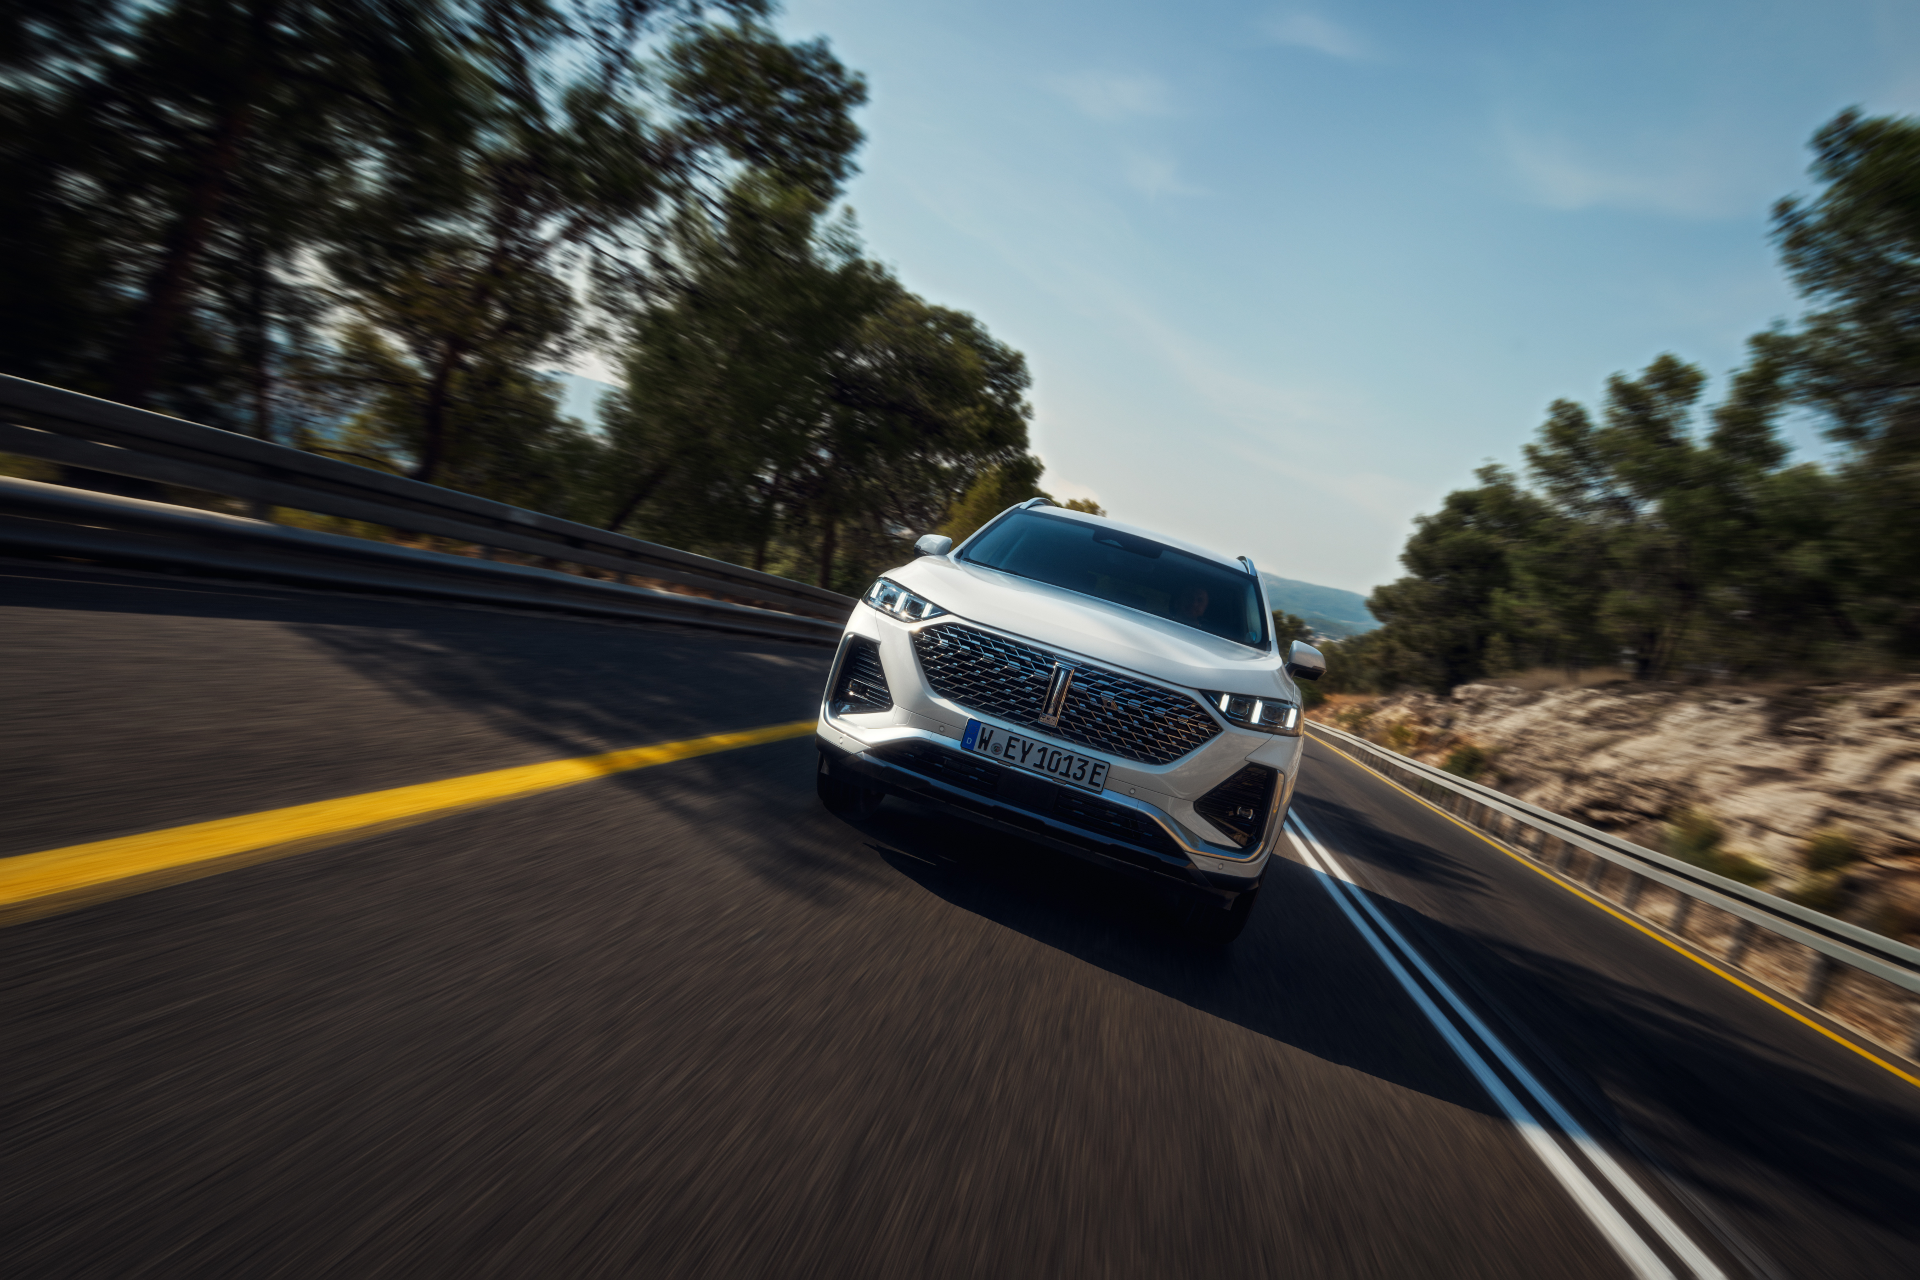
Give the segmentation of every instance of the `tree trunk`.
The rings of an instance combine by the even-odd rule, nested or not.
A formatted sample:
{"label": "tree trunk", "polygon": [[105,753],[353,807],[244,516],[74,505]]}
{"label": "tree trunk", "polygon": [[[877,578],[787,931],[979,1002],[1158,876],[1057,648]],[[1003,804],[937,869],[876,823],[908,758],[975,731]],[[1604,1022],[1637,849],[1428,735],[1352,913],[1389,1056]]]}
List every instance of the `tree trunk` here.
{"label": "tree trunk", "polygon": [[150,278],[115,369],[108,398],[143,408],[154,390],[161,362],[186,301],[190,279],[213,225],[255,117],[257,101],[270,82],[270,66],[264,47],[279,4],[266,2],[252,16],[245,55],[252,66],[223,108],[212,139],[190,184],[185,205],[165,241],[162,255]]}
{"label": "tree trunk", "polygon": [[610,531],[617,532],[637,511],[675,468],[676,460],[670,459],[658,467],[637,486],[631,495],[605,527]]}
{"label": "tree trunk", "polygon": [[273,440],[271,416],[271,376],[268,369],[269,345],[267,317],[268,275],[264,250],[256,238],[248,235],[243,250],[246,278],[246,307],[240,342],[242,359],[247,373],[253,435],[263,440]]}
{"label": "tree trunk", "polygon": [[[446,453],[446,417],[450,402],[451,381],[468,351],[484,347],[485,336],[468,341],[455,336],[447,339],[444,355],[430,383],[423,412],[423,443],[421,460],[411,478],[431,483],[437,474]],[[505,269],[509,249],[502,243],[496,242],[487,263],[467,300],[470,313],[477,318],[484,316]],[[485,335],[485,321],[476,320],[476,327]]]}
{"label": "tree trunk", "polygon": [[764,572],[768,546],[774,522],[778,495],[783,473],[777,471],[767,487],[767,494],[762,506],[752,566],[755,570]]}
{"label": "tree trunk", "polygon": [[423,437],[421,459],[410,478],[432,484],[444,459],[447,410],[452,376],[464,354],[463,345],[451,338],[430,382],[422,412]]}
{"label": "tree trunk", "polygon": [[825,518],[820,553],[818,583],[821,587],[831,590],[832,572],[837,546],[837,522],[831,515]]}

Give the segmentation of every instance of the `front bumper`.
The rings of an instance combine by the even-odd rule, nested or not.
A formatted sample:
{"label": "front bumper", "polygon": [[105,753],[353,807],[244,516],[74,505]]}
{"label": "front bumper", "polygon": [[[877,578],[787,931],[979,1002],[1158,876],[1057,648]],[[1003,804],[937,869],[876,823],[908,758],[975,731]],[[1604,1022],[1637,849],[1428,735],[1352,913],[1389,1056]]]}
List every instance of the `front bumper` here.
{"label": "front bumper", "polygon": [[[851,637],[863,637],[876,643],[894,704],[890,709],[836,714],[824,696],[816,732],[823,751],[835,764],[884,787],[1117,869],[1184,884],[1230,904],[1233,897],[1257,887],[1279,836],[1297,772],[1302,739],[1250,732],[1222,723],[1222,733],[1167,766],[1147,765],[1062,740],[1062,747],[1109,762],[1107,787],[1097,795],[962,751],[959,744],[970,718],[1030,737],[1048,736],[1035,726],[1009,723],[942,699],[930,690],[910,641],[914,630],[954,619],[904,625],[864,607],[855,609],[826,690],[831,693]],[[1237,847],[1195,811],[1192,802],[1251,762],[1274,768],[1280,777],[1259,838]]]}

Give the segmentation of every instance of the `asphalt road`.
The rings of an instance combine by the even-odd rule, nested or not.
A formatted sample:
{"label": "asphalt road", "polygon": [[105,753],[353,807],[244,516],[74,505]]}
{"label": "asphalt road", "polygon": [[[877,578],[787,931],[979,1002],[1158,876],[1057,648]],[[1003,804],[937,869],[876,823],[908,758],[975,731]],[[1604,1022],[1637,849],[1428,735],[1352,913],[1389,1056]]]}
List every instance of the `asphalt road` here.
{"label": "asphalt road", "polygon": [[[1413,996],[1353,922],[1375,909],[1595,1143],[1580,1168],[1611,1160],[1709,1266],[1728,1276],[1914,1276],[1920,1261],[1920,1092],[1616,922],[1316,744],[1295,812],[1361,890],[1351,899],[1300,845],[1276,866],[1249,931],[1225,953],[1186,945],[1151,898],[1067,859],[894,801],[856,828],[816,806],[810,743],[801,739],[663,765],[0,930],[0,1275],[38,1276],[1613,1277],[1632,1274],[1619,1249],[1423,1009],[1442,1001],[1427,977]],[[0,565],[0,854],[19,853],[476,771],[798,719],[811,714],[827,661],[823,650],[674,630],[87,571]],[[1673,1244],[1653,1242],[1656,1264],[1690,1275]]]}

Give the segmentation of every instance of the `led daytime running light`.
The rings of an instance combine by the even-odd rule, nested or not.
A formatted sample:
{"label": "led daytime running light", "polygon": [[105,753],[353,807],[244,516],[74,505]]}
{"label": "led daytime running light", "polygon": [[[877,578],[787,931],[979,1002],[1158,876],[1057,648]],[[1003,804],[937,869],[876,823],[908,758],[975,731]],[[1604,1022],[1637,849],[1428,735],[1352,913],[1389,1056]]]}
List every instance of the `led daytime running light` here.
{"label": "led daytime running light", "polygon": [[905,622],[916,622],[944,615],[948,612],[942,608],[883,577],[877,580],[863,598],[865,603],[883,613]]}
{"label": "led daytime running light", "polygon": [[1289,700],[1207,691],[1202,696],[1231,723],[1239,727],[1276,734],[1296,735],[1300,732],[1301,708]]}

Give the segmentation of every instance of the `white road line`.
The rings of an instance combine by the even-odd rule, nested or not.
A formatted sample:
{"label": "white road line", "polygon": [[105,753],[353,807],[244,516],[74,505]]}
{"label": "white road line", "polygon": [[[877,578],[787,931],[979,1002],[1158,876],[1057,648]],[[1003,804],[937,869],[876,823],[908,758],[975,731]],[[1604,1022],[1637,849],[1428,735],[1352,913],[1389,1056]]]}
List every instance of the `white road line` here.
{"label": "white road line", "polygon": [[1291,818],[1297,828],[1317,849],[1345,884],[1354,885],[1356,901],[1408,958],[1480,1040],[1486,1045],[1555,1123],[1577,1146],[1604,1178],[1701,1280],[1725,1280],[1724,1274],[1681,1227],[1651,1199],[1642,1186],[1584,1128],[1515,1056],[1379,911],[1367,894],[1360,893],[1344,867],[1296,816]]}
{"label": "white road line", "polygon": [[[1298,819],[1289,816],[1290,833],[1309,865],[1322,872],[1321,883],[1338,907],[1541,1160],[1635,1274],[1643,1280],[1673,1280],[1673,1273],[1583,1172],[1432,1000],[1353,904],[1369,907],[1343,868]],[[1411,961],[1430,974],[1422,959],[1395,936]],[[1451,1004],[1458,1005],[1450,990],[1435,978],[1435,988]],[[1701,1276],[1724,1280],[1712,1265]],[[1515,1071],[1523,1082],[1530,1078],[1523,1072]]]}

